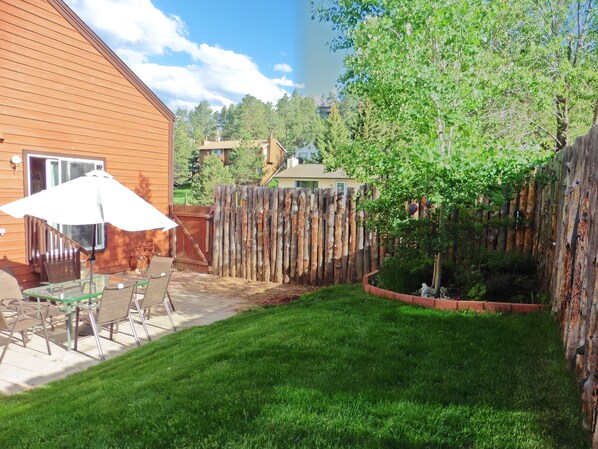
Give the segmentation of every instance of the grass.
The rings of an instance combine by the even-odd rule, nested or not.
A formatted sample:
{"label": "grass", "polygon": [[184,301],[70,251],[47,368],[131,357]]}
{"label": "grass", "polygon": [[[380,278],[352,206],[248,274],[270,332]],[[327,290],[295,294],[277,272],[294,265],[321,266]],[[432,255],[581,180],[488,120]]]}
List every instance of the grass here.
{"label": "grass", "polygon": [[589,448],[589,436],[581,429],[580,400],[571,373],[565,369],[558,328],[548,314],[522,316],[459,314],[416,308],[364,294],[358,286],[339,286],[314,292],[289,305],[256,309],[207,327],[183,330],[85,371],[24,394],[0,398],[0,447],[13,448],[59,447],[246,448]]}
{"label": "grass", "polygon": [[174,189],[173,195],[174,199],[174,205],[187,205],[191,199],[192,195],[191,191],[192,186],[190,181],[180,185]]}

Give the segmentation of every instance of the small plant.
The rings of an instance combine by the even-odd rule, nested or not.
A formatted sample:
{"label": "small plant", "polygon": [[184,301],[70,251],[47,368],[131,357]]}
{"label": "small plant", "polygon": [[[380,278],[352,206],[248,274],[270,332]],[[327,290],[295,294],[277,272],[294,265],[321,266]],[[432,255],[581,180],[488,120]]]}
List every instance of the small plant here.
{"label": "small plant", "polygon": [[426,258],[394,256],[385,259],[378,276],[378,285],[382,288],[402,293],[409,293],[421,287],[421,283],[432,278],[432,262]]}
{"label": "small plant", "polygon": [[474,301],[480,301],[484,300],[487,290],[485,285],[481,283],[476,283],[475,285],[470,288],[467,294],[467,298]]}

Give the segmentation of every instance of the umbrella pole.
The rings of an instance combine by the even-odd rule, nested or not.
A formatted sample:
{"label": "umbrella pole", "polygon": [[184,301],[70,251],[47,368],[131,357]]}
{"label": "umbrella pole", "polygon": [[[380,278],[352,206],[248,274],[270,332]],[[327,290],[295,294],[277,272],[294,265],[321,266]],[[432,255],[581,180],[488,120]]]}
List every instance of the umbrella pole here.
{"label": "umbrella pole", "polygon": [[90,291],[94,291],[92,289],[94,285],[93,280],[93,270],[95,262],[95,256],[96,236],[97,224],[94,223],[93,227],[92,242],[92,248],[90,258]]}

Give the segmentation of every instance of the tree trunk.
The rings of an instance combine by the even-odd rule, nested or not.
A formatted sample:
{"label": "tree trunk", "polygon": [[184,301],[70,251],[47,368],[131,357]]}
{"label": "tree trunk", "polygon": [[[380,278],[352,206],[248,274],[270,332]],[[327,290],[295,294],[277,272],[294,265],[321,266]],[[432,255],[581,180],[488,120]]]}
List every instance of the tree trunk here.
{"label": "tree trunk", "polygon": [[557,95],[555,99],[556,112],[557,126],[557,146],[556,151],[561,150],[567,146],[568,133],[569,129],[569,108],[568,97],[561,95]]}
{"label": "tree trunk", "polygon": [[433,280],[434,282],[433,287],[435,291],[435,296],[436,298],[440,297],[440,293],[442,273],[443,254],[441,250],[435,255],[434,272]]}
{"label": "tree trunk", "polygon": [[598,100],[595,104],[594,114],[592,122],[592,126],[598,124]]}
{"label": "tree trunk", "polygon": [[[440,297],[440,292],[442,277],[442,267],[444,256],[444,252],[441,248],[436,255],[435,259],[433,279],[433,287],[435,290],[435,296],[436,298]],[[438,231],[441,236],[443,232],[445,227],[444,207],[441,204],[438,207],[439,220],[438,218]]]}

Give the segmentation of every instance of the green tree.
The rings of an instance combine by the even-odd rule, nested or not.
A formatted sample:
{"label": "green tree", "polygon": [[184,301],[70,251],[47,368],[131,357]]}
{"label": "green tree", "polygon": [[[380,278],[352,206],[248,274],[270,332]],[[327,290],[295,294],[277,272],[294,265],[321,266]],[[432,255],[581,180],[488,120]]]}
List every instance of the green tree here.
{"label": "green tree", "polygon": [[264,139],[268,137],[273,129],[275,116],[275,111],[270,103],[265,103],[258,99],[250,95],[246,95],[238,105],[231,104],[228,108],[224,107],[218,115],[218,120],[221,131],[222,139],[227,140],[253,140]]}
{"label": "green tree", "polygon": [[236,117],[235,120],[235,132],[234,137],[241,140],[255,140],[268,138],[273,128],[274,116],[274,111],[271,103],[265,103],[258,99],[250,95],[246,95],[238,105],[235,110]]}
{"label": "green tree", "polygon": [[516,2],[495,2],[495,9],[500,10],[502,26],[495,26],[492,51],[497,61],[501,60],[506,68],[498,90],[505,95],[495,97],[495,102],[487,105],[486,114],[494,119],[493,133],[509,135],[513,141],[540,143],[557,151],[572,143],[576,136],[585,134],[591,126],[598,121],[598,54],[596,50],[598,31],[595,0],[560,0],[550,1],[523,0]]}
{"label": "green tree", "polygon": [[350,133],[344,121],[336,104],[334,104],[331,109],[329,116],[325,120],[322,133],[318,136],[316,145],[320,153],[322,160],[327,167],[334,168],[340,168],[343,164],[343,158],[337,161],[335,158],[336,154],[336,149],[346,148],[350,143]]}
{"label": "green tree", "polygon": [[286,149],[292,152],[305,145],[315,143],[318,136],[322,130],[322,121],[317,112],[316,104],[313,98],[309,97],[303,97],[295,90],[291,96],[286,94],[277,101],[276,108],[276,122],[274,134]]}
{"label": "green tree", "polygon": [[263,173],[264,156],[261,147],[253,145],[249,142],[241,142],[241,145],[233,151],[230,156],[230,171],[236,184],[245,185],[258,185],[262,177]]}
{"label": "green tree", "polygon": [[194,140],[200,145],[202,144],[204,140],[216,140],[218,124],[215,115],[208,102],[204,100],[197,105],[189,114],[189,122]]}
{"label": "green tree", "polygon": [[229,107],[223,106],[220,112],[216,116],[217,122],[220,129],[221,135],[222,140],[231,140],[237,138],[236,119],[236,106],[232,103]]}
{"label": "green tree", "polygon": [[190,128],[187,111],[183,109],[177,109],[174,127],[174,181],[175,185],[179,185],[191,179],[192,174],[191,169],[192,160],[196,155],[196,145],[190,134]]}
{"label": "green tree", "polygon": [[444,249],[447,242],[443,233],[447,216],[456,210],[471,208],[482,195],[501,200],[506,189],[528,173],[531,166],[545,157],[537,143],[526,133],[523,140],[501,132],[496,115],[486,113],[495,109],[513,91],[524,89],[535,93],[543,88],[545,79],[530,76],[529,68],[512,64],[504,47],[516,24],[509,10],[510,2],[419,0],[404,2],[397,0],[365,0],[359,3],[337,0],[319,4],[316,11],[320,18],[331,22],[340,35],[335,45],[353,49],[345,59],[346,73],[342,76],[346,91],[367,104],[366,121],[388,131],[377,135],[355,133],[351,142],[334,148],[333,167],[343,167],[348,174],[378,187],[381,197],[370,205],[388,231],[398,233],[409,221],[405,202],[425,196],[435,204],[432,228],[436,229],[434,285],[439,292]]}
{"label": "green tree", "polygon": [[219,184],[233,185],[233,178],[228,167],[225,167],[219,157],[215,155],[209,155],[204,158],[199,174],[194,175],[192,185],[192,191],[194,202],[199,205],[209,206],[213,204],[214,200],[214,194],[215,186]]}

